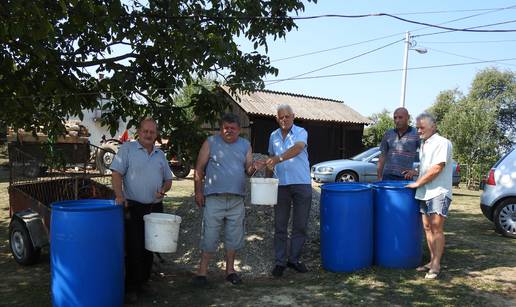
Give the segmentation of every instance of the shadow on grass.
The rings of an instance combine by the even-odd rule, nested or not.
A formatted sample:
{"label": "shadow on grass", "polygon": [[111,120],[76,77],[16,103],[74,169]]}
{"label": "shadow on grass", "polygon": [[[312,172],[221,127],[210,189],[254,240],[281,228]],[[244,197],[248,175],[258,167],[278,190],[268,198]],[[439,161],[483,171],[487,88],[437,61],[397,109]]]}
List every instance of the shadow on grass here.
{"label": "shadow on grass", "polygon": [[[204,289],[191,285],[192,273],[199,259],[198,245],[201,213],[187,190],[188,195],[171,197],[166,201],[165,212],[180,215],[184,221],[195,226],[190,229],[182,226],[179,245],[177,253],[164,255],[165,263],[155,262],[151,284],[159,293],[153,297],[141,297],[138,303],[142,306],[217,306],[224,305],[241,306],[287,305],[324,306],[347,305],[410,305],[433,306],[440,305],[495,306],[510,305],[512,301],[503,288],[496,284],[489,286],[474,284],[470,271],[481,271],[503,267],[513,267],[516,262],[516,241],[496,235],[492,224],[477,211],[471,213],[466,210],[453,211],[445,226],[447,244],[443,263],[446,267],[438,281],[423,280],[424,273],[418,273],[413,270],[395,270],[373,267],[353,273],[333,273],[324,271],[321,267],[318,238],[314,238],[305,248],[305,260],[311,272],[304,274],[299,274],[287,269],[283,278],[275,279],[267,275],[251,277],[244,274],[244,285],[235,287],[224,281],[224,272],[215,268],[209,275],[210,285]],[[3,277],[0,283],[1,304],[22,306],[29,305],[50,306],[50,282],[48,249],[44,249],[40,263],[29,267],[19,266],[10,255],[7,238],[8,219],[4,213],[0,222],[0,273]],[[247,235],[268,238],[272,235],[273,207],[252,207],[248,212],[254,219],[259,219],[263,225],[253,224],[247,227]],[[270,266],[272,250],[263,250],[263,241],[248,242],[246,248],[253,248],[253,257]],[[313,198],[319,198],[320,189],[315,188]],[[189,243],[182,245],[181,238],[189,237]],[[318,217],[309,222],[318,227]],[[242,259],[244,264],[250,260]]]}
{"label": "shadow on grass", "polygon": [[[0,223],[0,273],[1,277],[0,286],[0,295],[2,298],[0,305],[7,306],[50,306],[50,272],[48,248],[43,248],[40,260],[37,264],[29,266],[23,266],[18,264],[13,258],[9,247],[8,232],[9,220],[6,213],[2,212]],[[2,205],[1,210],[7,209]]]}
{"label": "shadow on grass", "polygon": [[[447,244],[446,245],[446,260],[451,267],[465,268],[464,272],[471,270],[483,270],[503,266],[513,267],[516,262],[516,240],[504,237],[496,233],[494,229],[494,224],[479,214],[460,212],[454,212],[449,221],[446,222],[445,228]],[[457,270],[456,274],[465,274]]]}
{"label": "shadow on grass", "polygon": [[9,182],[9,175],[10,177],[9,169],[8,167],[0,165],[0,183],[5,183]]}

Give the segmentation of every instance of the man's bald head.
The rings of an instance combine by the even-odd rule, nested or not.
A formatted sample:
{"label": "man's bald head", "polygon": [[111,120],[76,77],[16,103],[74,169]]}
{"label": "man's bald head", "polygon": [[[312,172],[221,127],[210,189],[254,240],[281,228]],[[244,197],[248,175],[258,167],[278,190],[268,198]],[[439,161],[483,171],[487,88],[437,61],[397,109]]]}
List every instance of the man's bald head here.
{"label": "man's bald head", "polygon": [[404,107],[398,107],[400,108],[395,109],[394,114],[398,113],[402,113],[407,115],[408,118],[409,113],[407,109]]}
{"label": "man's bald head", "polygon": [[394,112],[393,117],[395,124],[395,125],[398,130],[405,131],[408,127],[409,118],[409,114],[407,109],[403,107],[398,107]]}

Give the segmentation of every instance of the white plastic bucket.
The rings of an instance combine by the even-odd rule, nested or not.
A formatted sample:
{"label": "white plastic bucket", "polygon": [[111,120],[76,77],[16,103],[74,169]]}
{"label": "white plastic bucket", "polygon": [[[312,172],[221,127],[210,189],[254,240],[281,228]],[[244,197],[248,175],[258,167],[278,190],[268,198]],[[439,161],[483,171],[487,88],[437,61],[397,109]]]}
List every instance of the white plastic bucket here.
{"label": "white plastic bucket", "polygon": [[180,225],[181,221],[181,217],[172,214],[156,213],[152,213],[150,214],[144,215],[145,229],[145,247],[148,251],[163,253],[171,253],[176,251]]}
{"label": "white plastic bucket", "polygon": [[275,178],[256,178],[252,177],[254,178],[250,178],[251,186],[251,203],[255,205],[275,205],[277,202],[277,197],[279,180]]}

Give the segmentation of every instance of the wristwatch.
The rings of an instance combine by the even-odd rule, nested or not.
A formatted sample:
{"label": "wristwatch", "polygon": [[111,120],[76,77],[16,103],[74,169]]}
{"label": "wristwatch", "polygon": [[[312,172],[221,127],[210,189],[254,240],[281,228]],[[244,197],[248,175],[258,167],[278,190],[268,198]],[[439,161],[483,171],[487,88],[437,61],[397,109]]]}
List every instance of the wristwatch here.
{"label": "wristwatch", "polygon": [[283,162],[284,159],[283,159],[282,155],[279,155],[279,162]]}

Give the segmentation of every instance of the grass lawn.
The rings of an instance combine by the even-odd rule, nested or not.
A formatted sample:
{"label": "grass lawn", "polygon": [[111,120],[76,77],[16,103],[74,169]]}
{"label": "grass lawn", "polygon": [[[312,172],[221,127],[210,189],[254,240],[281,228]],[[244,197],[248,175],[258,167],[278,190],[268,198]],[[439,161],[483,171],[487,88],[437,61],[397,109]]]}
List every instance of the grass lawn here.
{"label": "grass lawn", "polygon": [[[140,299],[141,306],[218,306],[222,305],[247,306],[283,306],[294,305],[298,306],[363,305],[407,305],[430,306],[442,305],[457,306],[516,306],[516,240],[502,237],[494,232],[494,225],[482,216],[479,207],[479,193],[458,188],[454,193],[450,216],[445,226],[447,240],[441,280],[429,281],[423,279],[424,273],[418,273],[413,270],[391,270],[374,267],[353,273],[333,273],[324,271],[320,266],[320,258],[314,259],[310,265],[311,271],[306,274],[297,274],[287,269],[284,278],[259,277],[254,279],[245,279],[243,286],[235,287],[223,282],[224,276],[220,273],[210,276],[211,283],[207,288],[199,289],[190,284],[192,273],[190,269],[171,264],[160,266],[151,283],[158,291],[158,296]],[[11,306],[50,306],[50,273],[48,249],[44,249],[40,263],[29,267],[18,266],[12,258],[8,246],[8,205],[7,184],[4,179],[0,184],[0,287],[0,305]],[[179,205],[178,200],[183,201],[192,194],[193,186],[190,179],[176,182],[169,206]]]}

